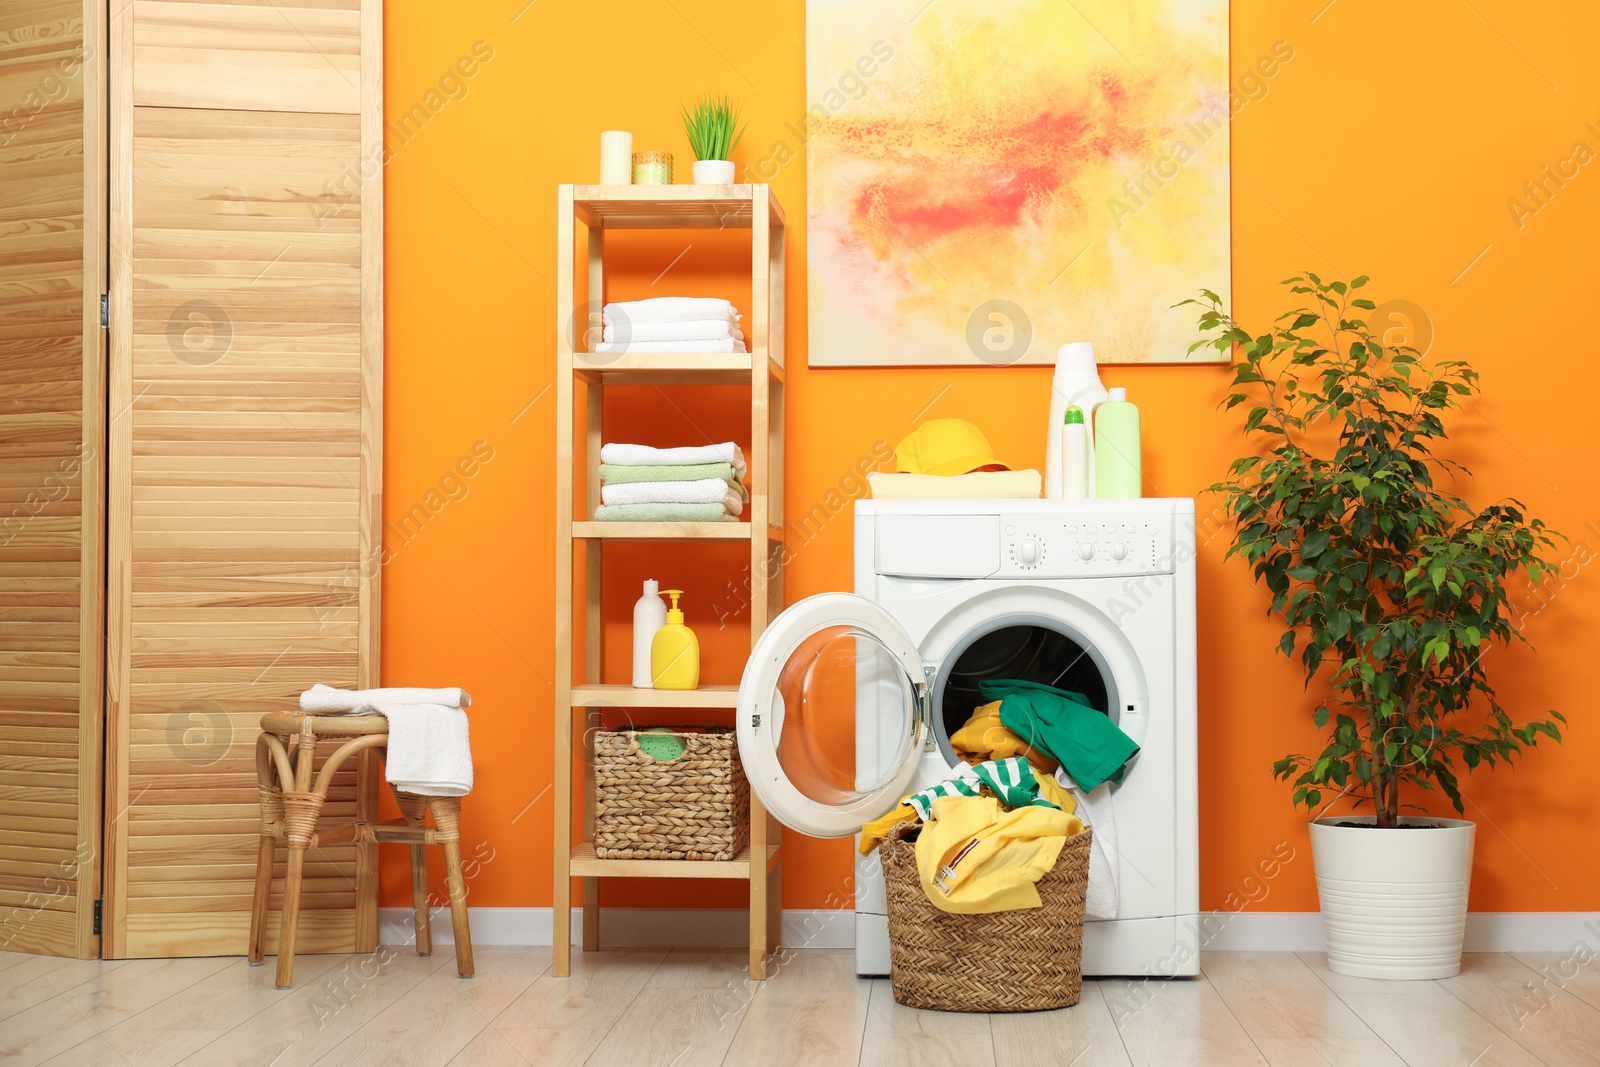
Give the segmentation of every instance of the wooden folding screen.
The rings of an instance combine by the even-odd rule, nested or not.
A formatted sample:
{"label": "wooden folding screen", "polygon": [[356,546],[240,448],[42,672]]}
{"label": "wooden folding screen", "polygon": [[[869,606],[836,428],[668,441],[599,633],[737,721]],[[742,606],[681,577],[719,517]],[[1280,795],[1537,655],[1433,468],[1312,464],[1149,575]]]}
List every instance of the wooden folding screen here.
{"label": "wooden folding screen", "polygon": [[[259,813],[251,753],[263,711],[293,707],[297,692],[314,683],[367,686],[377,680],[381,377],[381,12],[378,0],[111,0],[111,299],[105,955],[114,957],[233,953],[245,950]],[[346,846],[314,854],[308,864],[300,932],[302,951],[370,949],[376,939],[375,848]],[[371,760],[335,787],[331,818],[373,804]]]}
{"label": "wooden folding screen", "polygon": [[98,303],[104,280],[103,16],[91,0],[5,0],[0,5],[0,949],[92,958],[100,946],[93,925],[100,880],[102,619],[105,372]]}

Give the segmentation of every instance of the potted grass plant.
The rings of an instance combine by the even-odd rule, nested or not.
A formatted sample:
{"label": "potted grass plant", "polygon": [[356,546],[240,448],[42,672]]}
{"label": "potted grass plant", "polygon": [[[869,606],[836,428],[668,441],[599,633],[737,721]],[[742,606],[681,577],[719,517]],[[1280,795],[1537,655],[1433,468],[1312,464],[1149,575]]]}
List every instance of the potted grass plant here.
{"label": "potted grass plant", "polygon": [[[1233,527],[1228,555],[1242,558],[1270,596],[1270,611],[1284,624],[1278,648],[1302,666],[1308,688],[1320,682],[1313,721],[1327,736],[1322,752],[1289,755],[1273,764],[1274,776],[1291,783],[1294,803],[1310,811],[1313,856],[1331,970],[1366,978],[1446,978],[1459,971],[1475,826],[1470,820],[1434,817],[1416,803],[1432,790],[1465,815],[1457,774],[1509,762],[1543,737],[1559,743],[1561,714],[1519,722],[1490,684],[1484,652],[1524,637],[1515,624],[1510,590],[1517,581],[1540,582],[1555,535],[1513,499],[1475,508],[1435,478],[1443,471],[1465,478],[1465,468],[1437,454],[1447,437],[1442,416],[1479,391],[1478,375],[1465,361],[1429,361],[1411,346],[1383,344],[1362,317],[1375,303],[1358,295],[1369,279],[1326,282],[1307,272],[1282,283],[1301,305],[1254,335],[1233,319],[1211,291],[1182,304],[1199,306],[1200,346],[1234,354],[1227,409],[1244,408],[1244,436],[1260,447],[1231,463],[1227,478],[1210,489],[1222,497]],[[1354,799],[1357,815],[1323,814]]]}
{"label": "potted grass plant", "polygon": [[741,140],[744,129],[739,123],[740,112],[725,95],[719,98],[704,96],[691,106],[683,109],[682,115],[686,133],[696,159],[692,167],[694,184],[731,184],[736,176],[730,154]]}

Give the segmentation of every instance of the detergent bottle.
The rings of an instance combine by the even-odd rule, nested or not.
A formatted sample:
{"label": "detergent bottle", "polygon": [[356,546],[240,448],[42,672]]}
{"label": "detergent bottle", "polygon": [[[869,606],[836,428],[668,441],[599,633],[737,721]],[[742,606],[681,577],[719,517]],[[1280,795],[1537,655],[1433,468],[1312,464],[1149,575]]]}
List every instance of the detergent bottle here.
{"label": "detergent bottle", "polygon": [[1103,499],[1135,499],[1142,496],[1141,431],[1138,407],[1126,400],[1126,389],[1119,387],[1110,390],[1109,400],[1100,407],[1095,422],[1095,497]]}
{"label": "detergent bottle", "polygon": [[666,622],[654,635],[651,646],[651,667],[653,688],[665,690],[692,690],[698,688],[700,669],[700,653],[698,640],[692,630],[684,624],[684,613],[678,605],[682,590],[665,590],[672,603],[666,612]]}
{"label": "detergent bottle", "polygon": [[633,653],[632,684],[634,688],[653,688],[653,677],[651,661],[653,637],[666,623],[666,605],[659,595],[659,582],[654,579],[646,579],[643,583],[643,593],[635,604],[633,614]]}
{"label": "detergent bottle", "polygon": [[[1044,494],[1045,498],[1060,499],[1065,495],[1062,440],[1066,408],[1075,405],[1080,409],[1086,426],[1092,426],[1096,408],[1110,397],[1099,376],[1092,342],[1074,342],[1060,346],[1052,387],[1047,436]],[[1090,479],[1087,495],[1095,497],[1094,478],[1095,466],[1093,434],[1089,433],[1087,444],[1087,463]]]}

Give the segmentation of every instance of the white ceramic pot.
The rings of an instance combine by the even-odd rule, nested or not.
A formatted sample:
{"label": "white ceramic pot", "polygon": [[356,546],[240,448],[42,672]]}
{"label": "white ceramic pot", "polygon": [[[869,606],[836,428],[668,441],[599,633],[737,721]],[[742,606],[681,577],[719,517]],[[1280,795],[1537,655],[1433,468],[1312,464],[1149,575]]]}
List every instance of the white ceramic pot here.
{"label": "white ceramic pot", "polygon": [[1400,824],[1419,828],[1377,829],[1372,816],[1342,816],[1315,820],[1310,825],[1315,872],[1326,938],[1329,969],[1338,973],[1376,979],[1440,979],[1459,973],[1476,825],[1468,821],[1427,817],[1401,817]]}
{"label": "white ceramic pot", "polygon": [[732,184],[735,177],[734,163],[726,160],[697,160],[692,165],[692,175],[694,184]]}

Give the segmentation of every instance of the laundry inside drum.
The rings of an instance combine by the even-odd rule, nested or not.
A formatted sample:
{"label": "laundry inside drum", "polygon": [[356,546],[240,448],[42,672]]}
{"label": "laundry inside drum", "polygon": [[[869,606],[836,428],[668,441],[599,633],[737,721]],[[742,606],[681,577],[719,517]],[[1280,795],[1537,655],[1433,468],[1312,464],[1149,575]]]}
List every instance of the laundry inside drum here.
{"label": "laundry inside drum", "polygon": [[1005,626],[980,635],[955,655],[941,693],[942,742],[962,727],[978,707],[987,702],[978,689],[981,681],[996,679],[1018,679],[1042,683],[1084,696],[1090,706],[1117,719],[1112,712],[1108,685],[1098,662],[1081,643],[1059,630],[1035,623]]}

